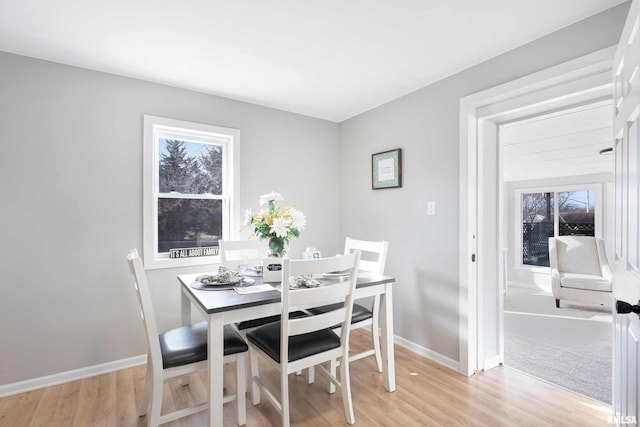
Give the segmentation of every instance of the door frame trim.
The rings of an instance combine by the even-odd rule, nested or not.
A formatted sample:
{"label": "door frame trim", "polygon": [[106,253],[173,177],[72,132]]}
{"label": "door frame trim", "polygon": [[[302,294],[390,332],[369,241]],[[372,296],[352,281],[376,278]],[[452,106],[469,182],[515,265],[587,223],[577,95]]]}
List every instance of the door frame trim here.
{"label": "door frame trim", "polygon": [[[459,278],[460,282],[459,307],[459,372],[469,377],[485,364],[478,359],[482,352],[483,335],[481,315],[482,308],[478,298],[478,264],[483,259],[477,255],[478,216],[478,122],[486,118],[487,111],[492,111],[492,116],[504,113],[488,107],[508,104],[513,109],[517,109],[517,99],[535,96],[536,92],[544,91],[560,99],[571,94],[564,92],[563,85],[579,80],[592,81],[593,77],[611,70],[616,47],[612,46],[518,79],[460,98],[459,170],[460,204],[459,229]],[[541,107],[554,101],[548,99],[537,101]],[[565,85],[571,87],[572,93],[576,93],[574,85]],[[472,262],[472,254],[477,258],[478,262]]]}

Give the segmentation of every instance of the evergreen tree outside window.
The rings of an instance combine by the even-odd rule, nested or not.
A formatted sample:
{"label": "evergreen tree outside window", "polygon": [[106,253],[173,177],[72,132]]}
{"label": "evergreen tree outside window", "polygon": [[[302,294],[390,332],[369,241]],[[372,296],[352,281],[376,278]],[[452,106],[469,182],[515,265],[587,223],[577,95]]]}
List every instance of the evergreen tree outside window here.
{"label": "evergreen tree outside window", "polygon": [[209,254],[217,254],[218,239],[229,239],[232,234],[232,217],[232,210],[237,200],[237,174],[239,135],[237,130],[207,125],[178,121],[145,115],[145,211],[144,215],[145,229],[145,267],[150,268],[173,267],[184,265],[194,265],[217,262],[218,257],[210,255],[204,257],[170,259],[169,254],[171,249],[207,248]]}

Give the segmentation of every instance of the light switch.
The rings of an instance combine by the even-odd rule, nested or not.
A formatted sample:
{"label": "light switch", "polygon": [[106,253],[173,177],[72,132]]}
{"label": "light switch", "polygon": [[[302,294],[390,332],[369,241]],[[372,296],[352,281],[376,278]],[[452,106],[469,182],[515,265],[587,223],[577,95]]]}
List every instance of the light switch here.
{"label": "light switch", "polygon": [[435,216],[436,212],[436,202],[434,201],[428,201],[427,206],[427,215],[430,216]]}

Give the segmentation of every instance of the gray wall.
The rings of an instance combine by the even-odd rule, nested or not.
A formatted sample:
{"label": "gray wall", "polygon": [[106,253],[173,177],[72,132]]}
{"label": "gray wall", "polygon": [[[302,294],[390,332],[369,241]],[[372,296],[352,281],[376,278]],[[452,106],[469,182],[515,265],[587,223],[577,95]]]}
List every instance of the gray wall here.
{"label": "gray wall", "polygon": [[[142,127],[143,113],[234,128],[241,130],[241,208],[258,208],[258,195],[278,190],[308,216],[308,227],[291,246],[292,256],[299,256],[305,246],[315,246],[331,254],[339,250],[339,154],[338,127],[335,123],[179,89],[8,54],[0,52],[0,128],[3,143],[0,158],[0,191],[2,195],[0,261],[0,385],[109,362],[145,353],[144,337],[125,254],[132,247],[142,248]],[[148,273],[161,330],[179,324],[179,290],[175,274],[191,270],[154,270]]]}
{"label": "gray wall", "polygon": [[[394,317],[396,334],[429,350],[457,361],[459,357],[458,331],[459,265],[459,104],[460,98],[613,45],[620,35],[628,4],[623,4],[502,55],[346,121],[340,125],[341,173],[341,236],[366,237],[391,240],[386,271],[398,278],[394,293]],[[399,147],[403,149],[403,188],[372,191],[370,184],[370,159],[372,153]],[[426,216],[427,200],[437,201],[437,216]]]}

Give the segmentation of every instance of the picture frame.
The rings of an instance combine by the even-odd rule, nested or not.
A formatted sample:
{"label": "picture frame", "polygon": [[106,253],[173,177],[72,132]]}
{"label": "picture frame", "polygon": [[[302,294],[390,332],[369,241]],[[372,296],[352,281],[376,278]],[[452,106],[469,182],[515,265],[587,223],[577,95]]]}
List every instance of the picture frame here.
{"label": "picture frame", "polygon": [[372,189],[375,190],[402,187],[402,149],[400,148],[372,154]]}

